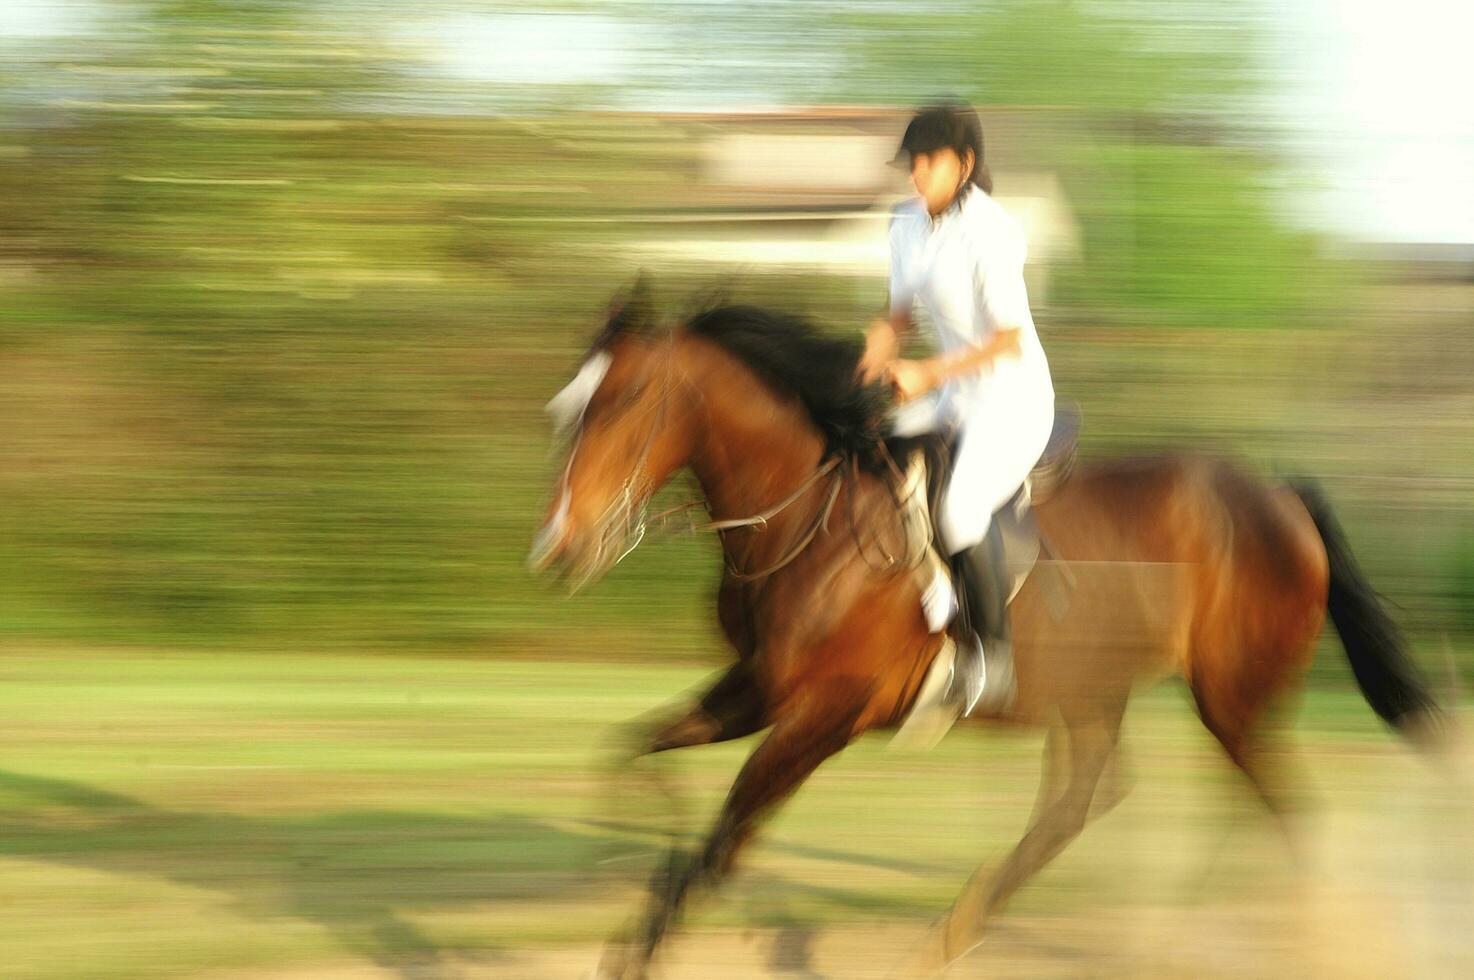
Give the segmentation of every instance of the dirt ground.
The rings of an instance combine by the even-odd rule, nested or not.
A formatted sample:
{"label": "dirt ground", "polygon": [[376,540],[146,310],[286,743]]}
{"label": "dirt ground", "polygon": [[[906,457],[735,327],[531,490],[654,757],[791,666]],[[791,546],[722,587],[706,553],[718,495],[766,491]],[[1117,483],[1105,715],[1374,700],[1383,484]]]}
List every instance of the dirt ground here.
{"label": "dirt ground", "polygon": [[[1175,902],[1145,902],[1134,899],[1130,880],[1110,883],[1111,902],[1076,892],[1066,911],[1039,911],[1037,900],[998,918],[988,939],[944,974],[952,980],[1052,980],[1056,978],[1312,978],[1452,980],[1474,976],[1474,861],[1467,837],[1446,838],[1442,820],[1424,816],[1369,824],[1364,814],[1323,813],[1297,864],[1285,857],[1284,842],[1263,826],[1236,826],[1217,846],[1184,863],[1197,869],[1184,877]],[[690,928],[673,931],[651,974],[658,980],[864,980],[890,977],[922,939],[927,921],[911,920],[737,929]],[[481,960],[449,959],[422,966],[379,967],[347,961],[264,975],[251,974],[248,980],[431,980],[571,980],[590,976],[601,950],[595,943],[497,952]],[[1101,847],[1139,846],[1151,831],[1151,813],[1125,817],[1114,830],[1107,819],[1091,830]],[[1042,876],[1046,904],[1073,887],[1057,877]],[[1164,838],[1158,857],[1176,867],[1184,841]],[[633,911],[639,896],[630,888],[623,899]],[[783,866],[784,860],[769,855],[762,867]],[[588,905],[590,915],[607,908],[608,900]],[[559,914],[578,915],[578,905],[570,902]]]}
{"label": "dirt ground", "polygon": [[[961,960],[945,975],[952,980],[1051,980],[1067,978],[1332,978],[1383,980],[1393,978],[1462,978],[1474,975],[1473,919],[1467,891],[1435,911],[1413,897],[1373,893],[1330,883],[1293,886],[1259,900],[1115,911],[1098,908],[1083,916],[1006,915],[985,944]],[[921,923],[853,927],[684,933],[672,939],[653,974],[661,980],[749,980],[753,978],[795,978],[799,980],[862,980],[887,978],[922,936]],[[504,980],[561,980],[588,977],[598,957],[598,947],[579,947],[517,953],[492,963],[443,963],[423,975]],[[417,972],[345,963],[271,975],[271,980],[389,980]]]}
{"label": "dirt ground", "polygon": [[[1461,978],[1474,975],[1474,947],[1468,930],[1474,923],[1467,895],[1430,915],[1426,904],[1326,883],[1305,886],[1260,900],[1116,911],[1097,909],[1083,916],[1005,916],[985,944],[961,960],[945,975],[956,980],[1038,980],[1087,977],[1216,978]],[[684,935],[672,940],[655,973],[664,980],[744,980],[748,978],[791,978],[841,980],[888,977],[922,936],[921,924]],[[506,963],[466,974],[500,980],[544,980],[588,976],[599,950],[580,948],[528,953]]]}

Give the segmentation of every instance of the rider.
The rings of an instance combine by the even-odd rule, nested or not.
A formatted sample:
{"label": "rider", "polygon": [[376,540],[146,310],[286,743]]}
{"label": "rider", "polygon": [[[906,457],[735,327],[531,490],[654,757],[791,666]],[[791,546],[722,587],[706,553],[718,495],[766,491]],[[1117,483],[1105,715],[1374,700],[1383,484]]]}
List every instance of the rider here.
{"label": "rider", "polygon": [[[943,545],[961,574],[980,648],[959,654],[955,695],[963,699],[963,712],[998,713],[1012,702],[1014,686],[1007,606],[1011,584],[1002,566],[1002,546],[991,515],[1014,495],[1044,451],[1054,421],[1054,394],[1048,365],[1031,316],[1023,277],[1026,243],[1022,229],[991,196],[992,179],[984,163],[982,127],[976,112],[964,103],[949,102],[919,110],[908,125],[893,163],[908,166],[918,196],[896,207],[890,226],[890,316],[870,325],[860,371],[866,381],[888,375],[902,404],[894,426],[898,435],[953,429],[960,436],[939,517]],[[921,304],[938,354],[924,359],[898,359],[900,342],[911,331],[913,305]]]}

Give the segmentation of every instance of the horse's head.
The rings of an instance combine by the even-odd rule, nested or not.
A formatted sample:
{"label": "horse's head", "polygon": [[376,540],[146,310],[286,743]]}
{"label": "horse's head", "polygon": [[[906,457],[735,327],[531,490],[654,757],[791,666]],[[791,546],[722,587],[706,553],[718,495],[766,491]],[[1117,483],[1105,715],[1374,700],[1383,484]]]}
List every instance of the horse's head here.
{"label": "horse's head", "polygon": [[545,520],[533,544],[528,563],[535,568],[558,567],[575,590],[604,573],[638,544],[644,533],[644,516],[649,499],[691,456],[695,439],[688,388],[679,374],[674,334],[657,335],[652,325],[648,290],[638,282],[627,299],[613,305],[608,322],[571,383],[547,404],[557,424],[572,433],[567,461]]}

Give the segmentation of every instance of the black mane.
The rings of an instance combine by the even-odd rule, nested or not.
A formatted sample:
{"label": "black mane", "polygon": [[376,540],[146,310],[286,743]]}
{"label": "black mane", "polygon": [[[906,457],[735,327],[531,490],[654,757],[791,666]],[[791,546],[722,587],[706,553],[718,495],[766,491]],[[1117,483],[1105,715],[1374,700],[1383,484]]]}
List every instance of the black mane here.
{"label": "black mane", "polygon": [[732,305],[701,312],[687,322],[685,329],[690,334],[710,340],[741,361],[778,392],[797,396],[826,440],[828,454],[855,455],[868,464],[873,462],[891,396],[883,384],[862,385],[854,379],[863,348],[861,339],[826,336],[800,318],[752,306]]}

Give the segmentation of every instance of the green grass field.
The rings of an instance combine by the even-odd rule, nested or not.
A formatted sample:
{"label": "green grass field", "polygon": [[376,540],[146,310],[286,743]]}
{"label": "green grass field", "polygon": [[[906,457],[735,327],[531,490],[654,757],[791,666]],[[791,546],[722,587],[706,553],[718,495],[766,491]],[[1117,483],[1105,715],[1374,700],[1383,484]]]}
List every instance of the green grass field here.
{"label": "green grass field", "polygon": [[[220,976],[542,976],[537,957],[561,950],[583,956],[627,914],[673,815],[633,783],[613,794],[600,772],[618,726],[697,683],[705,671],[677,666],[207,653],[129,654],[11,649],[0,663],[0,906],[5,978]],[[1040,738],[963,730],[930,755],[887,753],[883,737],[868,739],[823,769],[771,825],[723,895],[699,904],[676,943],[699,949],[705,935],[920,926],[944,908],[974,865],[1014,841],[1030,809]],[[1252,901],[1285,874],[1285,852],[1195,724],[1182,691],[1167,686],[1142,698],[1128,719],[1126,739],[1136,791],[1014,903],[1020,921],[1089,921],[1101,908],[1121,916],[1205,900]],[[1392,902],[1432,889],[1474,895],[1466,796],[1385,734],[1353,692],[1317,691],[1302,704],[1291,732],[1318,816],[1311,834],[1320,867]],[[700,829],[751,742],[667,756],[660,769],[685,784],[689,829]],[[1441,931],[1424,950],[1439,972],[1464,946]]]}

